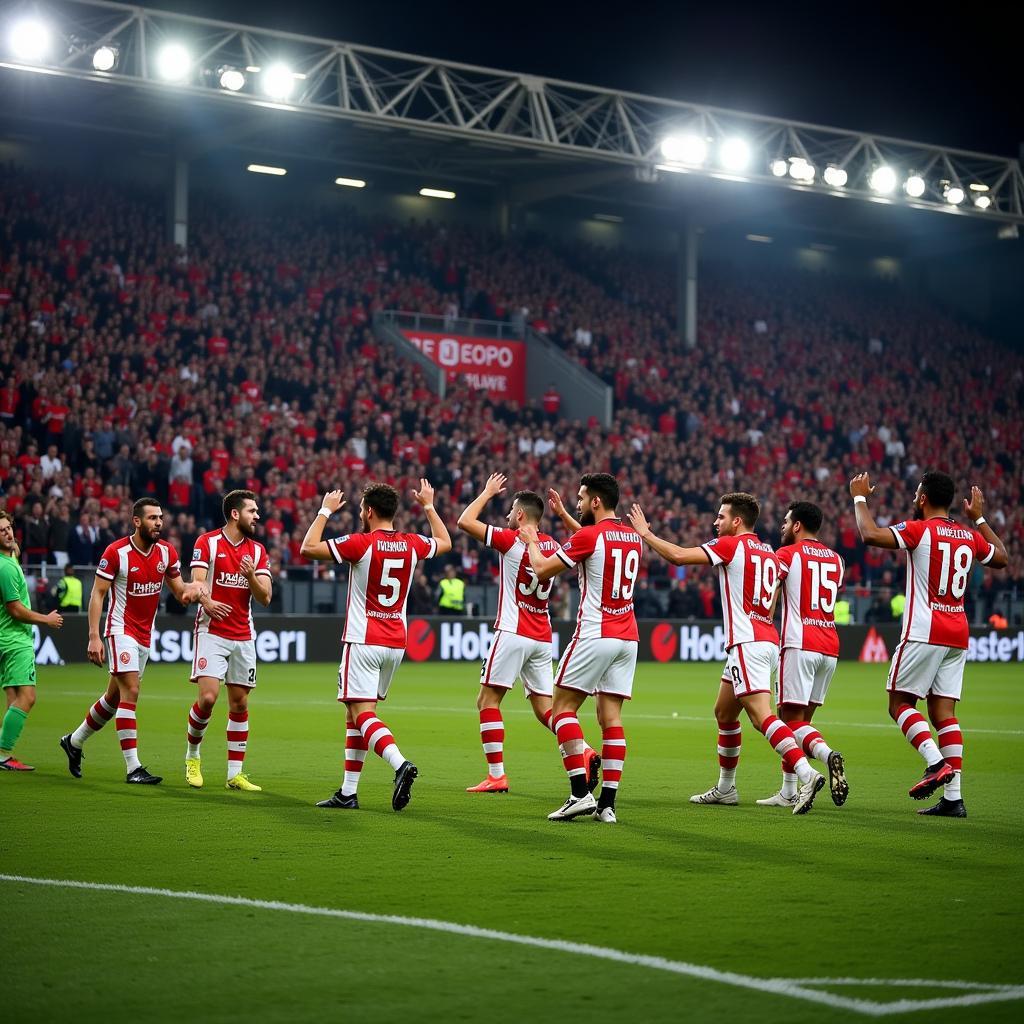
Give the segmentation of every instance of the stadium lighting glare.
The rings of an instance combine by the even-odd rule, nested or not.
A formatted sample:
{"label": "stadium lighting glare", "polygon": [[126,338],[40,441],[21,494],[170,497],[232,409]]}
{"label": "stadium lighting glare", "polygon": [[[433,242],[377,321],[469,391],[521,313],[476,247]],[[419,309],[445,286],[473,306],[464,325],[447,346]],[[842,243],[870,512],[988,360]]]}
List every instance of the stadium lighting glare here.
{"label": "stadium lighting glare", "polygon": [[976,195],[973,200],[975,207],[982,210],[986,210],[991,206],[992,200],[988,195],[982,193]]}
{"label": "stadium lighting glare", "polygon": [[360,189],[366,187],[366,181],[361,179],[357,179],[345,177],[337,177],[335,180],[335,184],[341,186]]}
{"label": "stadium lighting glare", "polygon": [[437,198],[449,200],[454,200],[457,194],[453,191],[426,187],[419,189],[419,195],[424,197]]}
{"label": "stadium lighting glare", "polygon": [[977,192],[981,193],[989,191],[989,186],[984,184],[978,183],[969,183],[969,189],[973,192]]}
{"label": "stadium lighting glare", "polygon": [[115,67],[118,57],[118,49],[105,45],[99,47],[94,53],[92,59],[92,65],[95,70],[102,72],[109,72]]}
{"label": "stadium lighting glare", "polygon": [[295,84],[295,76],[291,68],[283,64],[275,64],[263,71],[261,82],[263,88],[267,95],[276,100],[287,100],[292,94]]}
{"label": "stadium lighting glare", "polygon": [[252,163],[247,166],[247,171],[254,173],[278,176],[284,176],[288,171],[284,168],[273,166]]}
{"label": "stadium lighting glare", "polygon": [[769,236],[757,234],[746,234],[746,240],[757,243],[768,244],[773,243],[773,238]]}
{"label": "stadium lighting glare", "polygon": [[157,59],[157,66],[160,76],[168,81],[175,82],[183,81],[188,75],[191,69],[191,56],[185,47],[177,43],[172,43],[165,46],[160,52]]}
{"label": "stadium lighting glare", "polygon": [[875,168],[871,173],[869,180],[869,185],[872,190],[880,194],[889,194],[895,189],[897,182],[897,176],[895,171],[890,167],[886,165],[882,165]]}
{"label": "stadium lighting glare", "polygon": [[776,177],[784,177],[788,172],[788,164],[786,160],[782,159],[776,159],[771,164],[770,168],[772,174]]}
{"label": "stadium lighting glare", "polygon": [[50,48],[50,31],[44,23],[33,19],[26,19],[16,22],[11,31],[9,41],[11,50],[16,58],[20,60],[34,62],[43,60]]}
{"label": "stadium lighting glare", "polygon": [[235,67],[223,66],[218,71],[218,78],[219,84],[223,89],[233,92],[237,92],[243,88],[246,80],[245,75],[242,71]]}
{"label": "stadium lighting glare", "polygon": [[610,223],[619,224],[624,222],[624,218],[618,215],[600,212],[593,214],[593,220]]}
{"label": "stadium lighting glare", "polygon": [[791,160],[789,168],[789,173],[791,177],[798,181],[805,183],[810,183],[814,181],[816,170],[807,160],[801,157],[796,157]]}
{"label": "stadium lighting glare", "polygon": [[743,171],[750,162],[751,154],[749,145],[744,139],[736,137],[727,139],[722,143],[719,152],[720,162],[725,169],[736,172]]}
{"label": "stadium lighting glare", "polygon": [[840,188],[846,186],[848,179],[848,172],[843,168],[830,165],[824,171],[823,176],[825,183],[833,187]]}
{"label": "stadium lighting glare", "polygon": [[923,178],[919,175],[910,175],[904,184],[904,189],[907,195],[912,198],[918,198],[922,196],[926,189],[926,184]]}
{"label": "stadium lighting glare", "polygon": [[944,195],[945,201],[952,205],[960,205],[965,200],[965,192],[961,187],[954,185],[946,188]]}
{"label": "stadium lighting glare", "polygon": [[663,157],[671,162],[693,165],[700,165],[706,160],[708,147],[706,140],[694,134],[690,134],[682,136],[668,136],[661,142],[660,151]]}

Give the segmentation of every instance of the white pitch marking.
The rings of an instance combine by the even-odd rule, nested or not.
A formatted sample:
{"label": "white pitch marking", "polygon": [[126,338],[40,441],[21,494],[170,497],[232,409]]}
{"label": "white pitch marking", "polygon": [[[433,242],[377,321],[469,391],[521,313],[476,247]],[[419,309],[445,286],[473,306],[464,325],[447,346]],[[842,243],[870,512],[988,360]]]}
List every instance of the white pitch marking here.
{"label": "white pitch marking", "polygon": [[508,943],[640,966],[766,993],[804,1000],[875,1017],[922,1010],[975,1005],[990,1002],[1024,999],[1024,986],[1003,987],[970,995],[922,1001],[904,1000],[885,1004],[814,990],[792,980],[760,978],[660,957],[625,952],[605,947],[517,934],[432,919],[367,913],[276,901],[148,887],[0,874],[0,881],[60,888],[142,895],[341,919],[395,925]]}

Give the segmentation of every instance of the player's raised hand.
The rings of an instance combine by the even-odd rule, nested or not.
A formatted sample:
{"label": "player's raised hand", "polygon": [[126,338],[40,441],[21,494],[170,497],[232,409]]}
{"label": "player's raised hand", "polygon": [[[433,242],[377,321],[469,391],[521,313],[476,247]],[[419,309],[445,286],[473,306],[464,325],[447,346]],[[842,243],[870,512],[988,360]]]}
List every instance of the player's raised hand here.
{"label": "player's raised hand", "polygon": [[969,501],[965,498],[963,504],[965,516],[969,517],[974,522],[984,514],[984,496],[981,488],[972,485],[971,492],[971,497]]}
{"label": "player's raised hand", "polygon": [[539,542],[539,537],[537,529],[534,524],[526,523],[519,528],[519,536],[525,543]]}
{"label": "player's raised hand", "polygon": [[643,538],[651,532],[650,525],[639,503],[634,503],[627,514],[627,517],[633,526]]}
{"label": "player's raised hand", "polygon": [[98,666],[103,666],[104,662],[104,649],[102,641],[99,637],[89,639],[87,650],[87,656],[89,661]]}
{"label": "player's raised hand", "polygon": [[255,563],[250,555],[245,555],[240,562],[240,569],[242,573],[247,579],[251,579],[255,573]]}
{"label": "player's raised hand", "polygon": [[420,490],[413,489],[412,493],[414,500],[424,508],[433,505],[434,497],[434,489],[427,479],[421,477],[420,482]]}
{"label": "player's raised hand", "polygon": [[506,490],[505,485],[507,481],[507,477],[500,473],[494,473],[489,476],[484,488],[484,492],[490,497],[494,497],[503,494]]}
{"label": "player's raised hand", "polygon": [[869,474],[867,472],[858,474],[850,481],[849,488],[851,496],[855,498],[859,496],[868,497],[874,492],[875,488],[870,482]]}
{"label": "player's raised hand", "polygon": [[332,490],[325,494],[322,501],[322,508],[326,509],[333,514],[342,508],[346,503],[344,499],[344,492],[340,490]]}
{"label": "player's raised hand", "polygon": [[565,513],[565,507],[559,492],[554,488],[548,488],[548,502],[551,512],[555,515],[561,518]]}

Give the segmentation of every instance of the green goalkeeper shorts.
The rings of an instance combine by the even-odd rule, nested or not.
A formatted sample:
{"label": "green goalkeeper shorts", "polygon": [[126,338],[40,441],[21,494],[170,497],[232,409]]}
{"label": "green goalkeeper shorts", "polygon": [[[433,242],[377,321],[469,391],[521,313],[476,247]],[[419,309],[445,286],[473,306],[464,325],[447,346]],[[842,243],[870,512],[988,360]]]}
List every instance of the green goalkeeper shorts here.
{"label": "green goalkeeper shorts", "polygon": [[0,688],[36,685],[36,671],[34,650],[33,646],[29,646],[0,649]]}

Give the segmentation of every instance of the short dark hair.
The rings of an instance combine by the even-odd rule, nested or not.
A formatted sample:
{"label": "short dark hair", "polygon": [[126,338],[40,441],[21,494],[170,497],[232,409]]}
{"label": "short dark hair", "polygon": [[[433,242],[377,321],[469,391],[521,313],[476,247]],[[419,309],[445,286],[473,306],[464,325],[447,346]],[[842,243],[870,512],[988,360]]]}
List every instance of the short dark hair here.
{"label": "short dark hair", "polygon": [[619,485],[615,477],[607,473],[588,473],[581,476],[581,486],[585,487],[591,497],[599,498],[604,508],[609,511],[615,512],[620,499]]}
{"label": "short dark hair", "polygon": [[225,495],[222,505],[223,516],[226,523],[230,521],[232,511],[242,509],[246,500],[250,500],[257,503],[257,495],[251,490],[236,489],[229,492]]}
{"label": "short dark hair", "polygon": [[529,490],[520,490],[515,493],[513,497],[514,503],[518,503],[528,518],[535,522],[539,522],[542,518],[544,513],[544,502],[540,495]]}
{"label": "short dark hair", "polygon": [[399,507],[399,493],[392,485],[377,482],[369,485],[362,491],[362,500],[365,505],[373,510],[378,516],[387,521],[393,520]]}
{"label": "short dark hair", "polygon": [[760,508],[757,499],[751,494],[744,492],[733,492],[722,495],[720,504],[730,506],[734,516],[738,516],[748,528],[753,528],[759,516]]}
{"label": "short dark hair", "polygon": [[157,498],[150,496],[145,496],[135,501],[132,508],[132,517],[143,518],[143,510],[147,507],[153,507],[162,508],[161,502]]}
{"label": "short dark hair", "polygon": [[792,524],[799,523],[811,533],[816,534],[820,529],[823,519],[822,509],[809,501],[792,501],[788,507]]}
{"label": "short dark hair", "polygon": [[948,509],[952,506],[956,492],[955,484],[951,476],[941,471],[929,470],[924,473],[921,479],[921,490],[928,502],[933,508]]}

